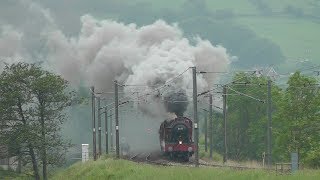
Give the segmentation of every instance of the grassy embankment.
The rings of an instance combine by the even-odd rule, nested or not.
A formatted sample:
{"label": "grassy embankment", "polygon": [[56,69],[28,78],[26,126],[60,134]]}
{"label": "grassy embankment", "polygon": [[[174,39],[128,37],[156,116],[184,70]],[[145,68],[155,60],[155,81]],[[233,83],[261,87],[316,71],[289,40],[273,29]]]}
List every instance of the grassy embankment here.
{"label": "grassy embankment", "polygon": [[69,168],[58,173],[50,178],[55,180],[70,179],[140,179],[175,179],[179,180],[198,179],[238,179],[236,180],[260,179],[320,179],[320,171],[302,171],[292,175],[278,175],[273,172],[269,172],[261,170],[237,170],[218,168],[214,168],[206,167],[208,168],[177,167],[163,167],[144,164],[140,164],[124,160],[115,160],[111,158],[101,159],[95,162],[91,161],[83,164],[78,162]]}

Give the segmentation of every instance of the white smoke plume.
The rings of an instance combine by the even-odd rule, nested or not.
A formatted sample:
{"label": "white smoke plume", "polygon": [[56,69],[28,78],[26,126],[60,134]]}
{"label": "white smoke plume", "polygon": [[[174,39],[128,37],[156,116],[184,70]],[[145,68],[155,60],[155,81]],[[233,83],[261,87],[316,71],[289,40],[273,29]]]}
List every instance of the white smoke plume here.
{"label": "white smoke plume", "polygon": [[46,53],[47,49],[45,46],[47,39],[47,35],[49,31],[56,30],[55,22],[49,10],[44,8],[38,4],[32,1],[28,0],[18,0],[16,1],[7,1],[1,2],[2,7],[0,7],[0,74],[2,71],[2,69],[5,63],[10,64],[20,62],[24,62],[35,63],[44,62],[46,58]]}
{"label": "white smoke plume", "polygon": [[[154,91],[154,87],[163,85],[168,80],[177,76],[190,67],[196,66],[201,71],[225,71],[230,61],[226,49],[220,46],[214,46],[208,41],[197,38],[194,46],[188,39],[183,37],[183,32],[176,24],[170,25],[162,20],[158,20],[152,24],[139,27],[134,24],[125,24],[110,20],[98,20],[88,14],[81,18],[82,28],[78,37],[67,37],[60,31],[56,31],[48,34],[49,59],[52,65],[54,65],[67,80],[76,83],[84,79],[88,86],[94,85],[99,92],[112,90],[113,86],[113,80],[117,79],[120,83],[128,85],[146,85],[144,86],[129,86],[125,87],[126,95],[132,96],[135,100],[147,102],[152,102],[157,107],[159,107],[158,101],[161,101],[161,98],[156,102],[154,97],[182,90],[186,91],[186,95],[190,97],[192,90],[192,78],[191,69],[187,71],[161,91]],[[198,90],[202,91],[209,87],[217,77],[210,73],[209,79],[198,74]],[[138,98],[131,95],[135,92],[142,94],[153,92],[149,97],[145,96]],[[141,108],[147,111],[154,108],[151,104]]]}
{"label": "white smoke plume", "polygon": [[[0,58],[6,62],[15,62],[23,60],[32,62],[43,61],[45,66],[59,73],[66,79],[75,84],[83,82],[88,86],[95,86],[98,92],[112,91],[115,78],[122,84],[133,85],[147,85],[145,86],[126,86],[124,90],[127,96],[139,101],[139,105],[143,111],[148,112],[158,108],[158,112],[152,112],[158,115],[166,111],[163,105],[164,97],[172,96],[172,93],[185,92],[185,96],[190,100],[192,89],[192,75],[190,69],[160,90],[154,91],[155,87],[164,85],[170,79],[177,76],[188,68],[196,66],[198,71],[226,71],[230,62],[230,58],[225,48],[212,45],[209,41],[198,38],[192,39],[192,43],[187,39],[177,24],[168,24],[161,19],[152,24],[139,27],[135,24],[126,24],[111,20],[99,20],[89,15],[81,16],[81,30],[79,34],[71,36],[59,29],[50,11],[31,1],[23,0],[13,5],[25,16],[16,22],[12,19],[0,19]],[[198,74],[197,79],[199,92],[211,87],[212,83],[219,77],[213,74],[203,75]],[[23,22],[25,17],[33,19],[32,23]],[[8,22],[14,22],[8,26]]]}
{"label": "white smoke plume", "polygon": [[[139,107],[140,111],[127,112],[131,103],[125,107],[120,109],[120,120],[121,136],[126,137],[132,149],[149,149],[158,149],[158,129],[160,124],[165,118],[172,119],[176,114],[182,115],[188,104],[192,104],[192,76],[190,67],[196,66],[198,71],[226,71],[230,62],[230,58],[225,48],[213,45],[208,41],[197,37],[190,40],[184,37],[183,31],[179,28],[178,24],[169,24],[160,19],[152,24],[139,27],[135,24],[126,24],[111,20],[101,20],[88,15],[81,16],[81,29],[79,33],[69,32],[59,25],[60,19],[56,19],[49,9],[45,8],[31,0],[1,1],[0,12],[0,73],[4,63],[24,62],[39,63],[44,67],[61,75],[76,86],[78,85],[95,86],[97,92],[113,91],[113,80],[118,80],[120,84],[133,85],[145,85],[143,86],[124,86],[125,95],[135,102],[135,106]],[[65,126],[68,135],[73,132],[74,137],[79,137],[79,132],[83,133],[89,124],[82,124],[78,122],[87,122],[86,116],[79,116],[90,112],[82,109],[74,114],[70,125]],[[212,87],[213,83],[219,79],[218,74],[197,74],[198,93]],[[146,129],[153,129],[153,132],[146,135]],[[121,102],[129,100],[120,96]],[[174,101],[182,101],[177,107]],[[154,89],[160,85],[161,89]],[[86,135],[81,136],[87,139]],[[79,125],[85,126],[80,128]]]}
{"label": "white smoke plume", "polygon": [[1,72],[6,62],[8,64],[15,62],[17,62],[23,58],[24,51],[22,46],[21,41],[23,37],[23,33],[20,32],[14,29],[10,26],[4,26],[0,27],[0,72]]}

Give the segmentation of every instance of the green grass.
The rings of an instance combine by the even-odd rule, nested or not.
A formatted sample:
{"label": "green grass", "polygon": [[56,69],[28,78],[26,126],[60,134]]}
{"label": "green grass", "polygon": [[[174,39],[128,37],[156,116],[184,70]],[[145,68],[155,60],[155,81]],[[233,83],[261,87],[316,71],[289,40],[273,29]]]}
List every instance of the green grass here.
{"label": "green grass", "polygon": [[5,179],[3,180],[10,179],[33,179],[31,175],[32,174],[19,174],[11,170],[4,170],[0,168],[0,180]]}
{"label": "green grass", "polygon": [[18,176],[17,173],[14,172],[9,170],[10,171],[4,170],[0,168],[0,175],[1,179],[3,176],[4,178],[7,177],[14,177]]}
{"label": "green grass", "polygon": [[[203,134],[202,134],[199,139],[199,150],[200,148],[199,157],[202,159],[210,159],[210,152],[209,137],[208,139],[208,143],[207,152],[205,152],[205,138]],[[214,151],[213,153],[212,160],[215,162],[223,162],[223,158],[222,155],[221,155]]]}
{"label": "green grass", "polygon": [[50,178],[55,180],[70,179],[143,179],[175,179],[179,180],[198,179],[236,179],[238,180],[259,179],[320,179],[320,171],[304,171],[297,173],[294,175],[277,175],[273,172],[268,172],[260,170],[248,170],[236,171],[231,169],[211,168],[175,167],[162,167],[136,163],[123,160],[115,160],[110,158],[108,159],[102,159],[95,162],[91,161],[83,164],[82,163],[78,163],[65,170],[58,173]]}

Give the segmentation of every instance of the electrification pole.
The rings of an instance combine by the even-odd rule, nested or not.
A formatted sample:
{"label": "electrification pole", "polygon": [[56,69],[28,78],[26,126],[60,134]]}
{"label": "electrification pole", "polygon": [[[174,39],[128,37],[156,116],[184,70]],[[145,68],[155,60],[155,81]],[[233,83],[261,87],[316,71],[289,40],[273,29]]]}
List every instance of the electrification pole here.
{"label": "electrification pole", "polygon": [[98,151],[99,151],[98,155],[99,157],[102,153],[101,140],[101,109],[100,105],[101,101],[100,97],[97,97],[97,102],[98,100],[97,104],[98,112]]}
{"label": "electrification pole", "polygon": [[228,153],[227,146],[227,116],[226,118],[227,114],[227,108],[226,110],[227,99],[227,88],[225,84],[223,87],[223,109],[224,125],[224,148],[223,163],[226,163],[227,161],[227,157],[228,159],[227,154]]}
{"label": "electrification pole", "polygon": [[192,67],[193,79],[193,96],[194,114],[194,136],[196,149],[195,154],[195,166],[198,167],[199,167],[199,149],[198,142],[199,138],[198,123],[197,105],[197,89],[196,72],[196,67]]}
{"label": "electrification pole", "polygon": [[95,101],[94,86],[91,87],[92,97],[92,120],[93,136],[93,155],[95,161],[97,159],[96,154],[96,136],[95,121]]}
{"label": "electrification pole", "polygon": [[207,152],[207,145],[208,147],[207,136],[208,132],[206,131],[208,130],[207,125],[207,119],[208,121],[207,115],[208,117],[207,110],[206,112],[204,108],[204,114],[205,112],[204,116],[205,128],[205,152]]}
{"label": "electrification pole", "polygon": [[210,125],[209,129],[210,145],[210,158],[212,158],[213,154],[213,105],[212,94],[210,94],[209,97],[209,121],[210,119],[209,127]]}
{"label": "electrification pole", "polygon": [[267,138],[267,164],[269,168],[271,168],[272,162],[272,153],[271,149],[272,149],[271,145],[272,129],[272,107],[271,100],[272,102],[271,91],[271,81],[269,78],[268,83],[268,117]]}
{"label": "electrification pole", "polygon": [[116,157],[119,158],[120,158],[119,143],[119,124],[118,109],[118,85],[117,81],[114,81],[115,91],[115,119],[116,123],[115,121],[116,125],[115,127],[116,131]]}
{"label": "electrification pole", "polygon": [[109,127],[110,131],[110,147],[112,149],[110,149],[112,153],[114,150],[114,146],[113,141],[114,143],[113,139],[114,141],[113,134],[113,122],[112,115],[112,111],[110,108],[110,120],[109,118],[110,124],[110,129]]}
{"label": "electrification pole", "polygon": [[106,150],[106,154],[108,154],[108,120],[107,116],[108,118],[107,113],[107,107],[106,105],[104,112],[105,110],[104,114],[105,112],[105,140]]}

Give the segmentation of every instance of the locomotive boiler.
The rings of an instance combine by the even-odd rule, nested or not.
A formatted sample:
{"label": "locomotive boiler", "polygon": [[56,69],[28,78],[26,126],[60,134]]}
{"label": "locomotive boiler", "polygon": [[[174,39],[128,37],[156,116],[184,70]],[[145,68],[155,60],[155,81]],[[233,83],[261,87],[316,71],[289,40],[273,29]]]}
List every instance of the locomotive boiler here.
{"label": "locomotive boiler", "polygon": [[189,157],[191,157],[195,151],[196,147],[192,139],[192,132],[193,128],[192,124],[193,124],[192,120],[186,117],[178,117],[176,118],[171,120],[167,120],[163,122],[160,126],[159,133],[161,152],[165,155],[169,157],[171,159],[176,159],[185,161],[189,161]]}

